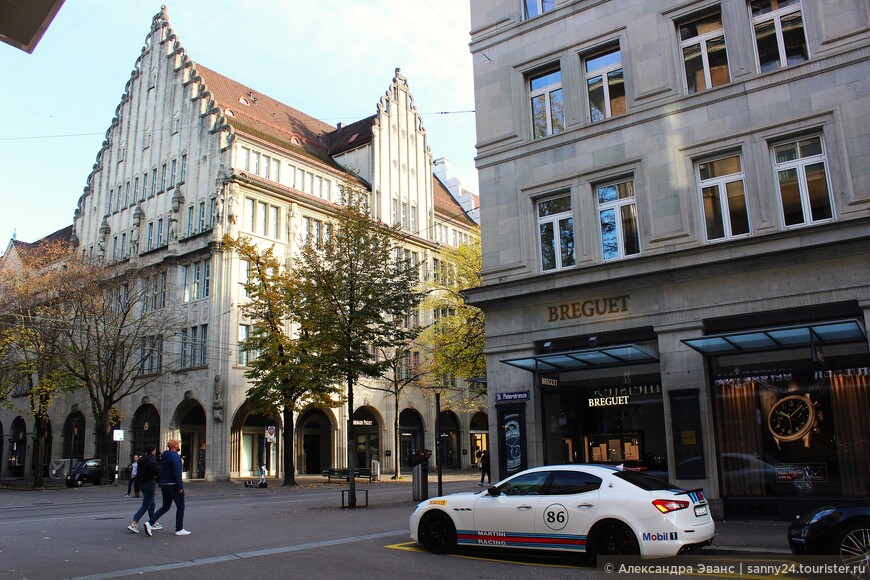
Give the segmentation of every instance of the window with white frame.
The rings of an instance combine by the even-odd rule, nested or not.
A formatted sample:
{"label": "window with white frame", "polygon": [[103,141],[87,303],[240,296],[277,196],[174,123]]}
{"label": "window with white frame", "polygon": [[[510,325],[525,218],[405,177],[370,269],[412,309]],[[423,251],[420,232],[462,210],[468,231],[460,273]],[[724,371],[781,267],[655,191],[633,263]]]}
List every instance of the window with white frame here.
{"label": "window with white frame", "polygon": [[138,203],[139,199],[139,178],[140,177],[136,176],[133,181],[133,204]]}
{"label": "window with white frame", "polygon": [[564,130],[564,109],[561,71],[558,67],[549,69],[543,72],[533,74],[528,77],[529,95],[531,108],[532,130],[532,137],[536,139],[559,133]]}
{"label": "window with white frame", "polygon": [[250,149],[243,147],[239,147],[239,168],[247,172],[249,163],[250,153]]}
{"label": "window with white frame", "polygon": [[205,201],[200,201],[198,205],[198,231],[201,232],[205,231],[206,227],[206,208]]}
{"label": "window with white frame", "polygon": [[250,198],[245,198],[245,229],[252,232],[255,230],[255,201]]}
{"label": "window with white frame", "polygon": [[187,368],[207,366],[207,354],[208,324],[181,329],[180,364],[180,368]]}
{"label": "window with white frame", "polygon": [[556,0],[524,0],[525,12],[525,17],[528,19],[552,10],[555,8]]}
{"label": "window with white frame", "polygon": [[130,185],[131,185],[129,180],[125,182],[124,199],[124,207],[128,207],[130,204],[130,192],[131,190]]}
{"label": "window with white frame", "polygon": [[303,245],[304,244],[312,243],[316,245],[320,245],[323,242],[325,229],[322,221],[308,217],[303,217],[302,224],[302,233],[301,231]]}
{"label": "window with white frame", "polygon": [[613,49],[584,58],[584,68],[589,101],[590,121],[597,122],[626,112],[626,96],[623,69],[621,59],[621,52],[618,47]]}
{"label": "window with white frame", "polygon": [[267,204],[264,202],[258,202],[256,207],[257,227],[257,233],[264,235],[268,235],[267,228]]}
{"label": "window with white frame", "polygon": [[163,244],[163,219],[159,218],[157,221],[156,230],[156,246],[160,248]]}
{"label": "window with white frame", "polygon": [[112,212],[113,214],[114,200],[114,190],[110,188],[108,198],[108,204],[107,213],[111,214]]}
{"label": "window with white frame", "polygon": [[244,343],[250,338],[251,326],[246,324],[240,324],[238,331],[238,347],[237,364],[241,366],[248,366],[250,359],[250,354]]}
{"label": "window with white frame", "polygon": [[156,336],[146,336],[142,337],[140,349],[140,361],[139,374],[150,374],[162,372],[162,361],[163,337],[159,335]]}
{"label": "window with white frame", "polygon": [[164,162],[161,167],[161,174],[160,187],[159,191],[162,192],[166,190],[167,180],[167,173],[168,175],[167,167],[167,163]]}
{"label": "window with white frame", "polygon": [[155,167],[153,168],[152,169],[152,183],[150,195],[152,196],[156,195],[158,182],[157,181],[157,168]]}
{"label": "window with white frame", "polygon": [[148,194],[148,171],[146,170],[143,175],[142,182],[142,199],[146,199],[145,198]]}
{"label": "window with white frame", "polygon": [[149,221],[147,230],[146,247],[146,251],[149,251],[154,248],[154,223]]}
{"label": "window with white frame", "polygon": [[784,225],[788,227],[804,225],[831,220],[834,216],[828,177],[826,153],[821,135],[816,135],[789,142],[773,145],[774,169],[776,173]]}
{"label": "window with white frame", "polygon": [[187,173],[187,154],[182,154],[181,157],[180,174],[178,183],[181,184],[185,182]]}
{"label": "window with white frame", "polygon": [[635,192],[633,179],[624,181],[597,186],[596,191],[598,207],[600,235],[603,260],[615,260],[639,254],[640,250]]}
{"label": "window with white frame", "polygon": [[574,253],[575,249],[573,216],[571,198],[570,193],[538,201],[536,205],[540,248],[541,268],[544,272],[557,270],[573,266],[575,262]]}
{"label": "window with white frame", "polygon": [[186,265],[182,266],[183,302],[188,302],[208,297],[210,293],[210,260],[206,259],[201,261],[196,261]]}
{"label": "window with white frame", "polygon": [[192,236],[195,232],[194,212],[194,208],[192,205],[187,207],[187,235],[188,237]]}
{"label": "window with white frame", "polygon": [[749,4],[755,35],[759,72],[766,72],[806,61],[809,56],[802,15],[800,0],[750,0]]}
{"label": "window with white frame", "polygon": [[240,275],[241,297],[247,298],[251,295],[246,287],[250,280],[250,275],[251,263],[246,260],[240,260]]}
{"label": "window with white frame", "polygon": [[169,187],[172,188],[176,185],[177,167],[177,159],[172,159],[170,166],[170,172]]}
{"label": "window with white frame", "polygon": [[703,161],[696,164],[698,184],[707,241],[714,241],[745,236],[751,233],[744,188],[745,181],[740,154],[736,154],[707,161]]}
{"label": "window with white frame", "polygon": [[728,83],[730,78],[724,31],[721,14],[717,12],[678,25],[682,51],[687,94],[694,94]]}

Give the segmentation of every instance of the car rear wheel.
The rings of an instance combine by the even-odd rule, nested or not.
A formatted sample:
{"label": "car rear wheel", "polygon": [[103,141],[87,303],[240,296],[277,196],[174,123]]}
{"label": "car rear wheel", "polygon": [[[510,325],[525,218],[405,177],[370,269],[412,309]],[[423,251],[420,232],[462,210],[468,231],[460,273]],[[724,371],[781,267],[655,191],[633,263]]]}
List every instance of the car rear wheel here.
{"label": "car rear wheel", "polygon": [[630,528],[619,521],[609,520],[596,525],[591,532],[589,538],[588,553],[593,556],[608,555],[639,555],[640,551],[636,536]]}
{"label": "car rear wheel", "polygon": [[418,537],[421,543],[431,552],[437,554],[442,554],[451,552],[456,546],[457,538],[455,526],[449,516],[440,511],[431,511],[423,516],[419,525],[418,532]]}
{"label": "car rear wheel", "polygon": [[870,554],[870,524],[864,523],[856,523],[845,528],[837,538],[835,548],[839,554],[844,564],[857,564],[866,562]]}

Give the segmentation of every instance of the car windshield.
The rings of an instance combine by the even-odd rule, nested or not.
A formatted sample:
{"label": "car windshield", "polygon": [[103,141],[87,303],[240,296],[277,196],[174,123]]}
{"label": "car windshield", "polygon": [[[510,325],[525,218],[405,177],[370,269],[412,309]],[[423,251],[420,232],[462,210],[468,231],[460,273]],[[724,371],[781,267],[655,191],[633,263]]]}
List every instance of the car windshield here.
{"label": "car windshield", "polygon": [[673,490],[678,490],[682,488],[663,479],[658,478],[634,471],[616,471],[613,475],[634,485],[646,491]]}

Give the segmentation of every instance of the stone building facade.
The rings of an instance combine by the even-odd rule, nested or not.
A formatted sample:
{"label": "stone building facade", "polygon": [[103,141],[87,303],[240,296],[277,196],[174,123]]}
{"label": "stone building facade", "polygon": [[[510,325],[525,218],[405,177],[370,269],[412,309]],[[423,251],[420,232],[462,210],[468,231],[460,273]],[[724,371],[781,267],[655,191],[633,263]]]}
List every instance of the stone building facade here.
{"label": "stone building facade", "polygon": [[[399,69],[376,104],[376,114],[350,125],[334,127],[200,65],[190,58],[170,25],[165,8],[155,16],[75,212],[71,241],[78,253],[142,272],[154,292],[146,308],[172,308],[183,322],[174,334],[158,338],[147,370],[161,377],[121,404],[123,440],[113,451],[125,466],[126,458],[150,443],[162,448],[170,437],[180,439],[188,477],[215,480],[255,474],[263,462],[271,475],[283,474],[280,418],[255,414],[246,398],[248,353],[238,347],[252,328],[237,307],[246,299],[241,283],[248,278],[246,264],[220,244],[223,235],[244,235],[290,261],[302,243],[322,235],[339,200],[339,186],[349,178],[367,190],[374,218],[399,225],[409,234],[403,252],[419,264],[422,280],[434,275],[440,247],[467,241],[477,226],[434,174],[425,128],[405,78]],[[355,394],[354,418],[358,466],[380,461],[382,471],[391,472],[397,453],[404,465],[412,450],[434,449],[434,395],[422,389],[412,389],[400,400],[401,449],[394,446],[394,401],[387,393],[361,386]],[[305,409],[295,417],[296,473],[316,473],[347,464],[347,407]],[[49,459],[91,456],[95,434],[86,394],[77,391],[54,404]],[[473,448],[486,443],[487,415],[449,406],[442,414],[445,467],[466,467],[473,463]],[[27,475],[32,468],[29,447],[33,419],[4,414],[3,476]],[[434,314],[420,311],[415,322],[426,325]],[[452,393],[459,399],[465,387],[460,382]]]}
{"label": "stone building facade", "polygon": [[870,321],[870,63],[870,8],[861,0],[830,3],[795,0],[704,0],[699,2],[607,0],[471,0],[484,282],[470,297],[486,313],[489,408],[493,433],[492,458],[503,476],[529,465],[597,461],[662,475],[688,488],[704,487],[718,516],[787,517],[816,502],[870,493],[868,456],[870,396],[867,326]]}

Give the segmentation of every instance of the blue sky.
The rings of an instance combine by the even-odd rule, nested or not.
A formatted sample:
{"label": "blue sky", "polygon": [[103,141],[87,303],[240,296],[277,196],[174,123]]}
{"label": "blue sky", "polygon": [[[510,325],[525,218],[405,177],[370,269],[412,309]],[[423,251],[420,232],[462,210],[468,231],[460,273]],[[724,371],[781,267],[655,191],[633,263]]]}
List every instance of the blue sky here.
{"label": "blue sky", "polygon": [[[469,50],[469,0],[322,0],[311,2],[254,0],[166,1],[171,26],[190,57],[199,63],[332,125],[352,122],[373,114],[378,100],[387,89],[398,66],[406,76],[418,110],[422,113],[433,158],[448,157],[452,176],[459,177],[466,188],[478,192],[474,162],[475,144],[473,81]],[[18,240],[32,242],[72,223],[73,213],[141,48],[160,3],[129,0],[67,0],[32,55],[0,43],[0,52],[0,252],[16,230]]]}

